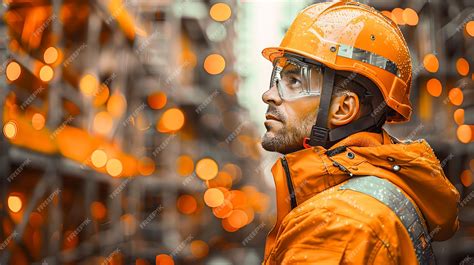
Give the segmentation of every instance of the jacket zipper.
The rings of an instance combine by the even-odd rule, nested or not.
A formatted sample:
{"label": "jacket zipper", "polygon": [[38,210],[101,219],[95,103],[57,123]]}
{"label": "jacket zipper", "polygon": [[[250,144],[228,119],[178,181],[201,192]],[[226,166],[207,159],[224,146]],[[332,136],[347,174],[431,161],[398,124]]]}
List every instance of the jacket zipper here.
{"label": "jacket zipper", "polygon": [[282,159],[282,165],[284,169],[286,177],[287,183],[288,188],[289,192],[291,207],[291,209],[293,209],[297,206],[296,195],[294,191],[293,182],[292,184],[290,172],[288,165],[288,163],[285,156]]}

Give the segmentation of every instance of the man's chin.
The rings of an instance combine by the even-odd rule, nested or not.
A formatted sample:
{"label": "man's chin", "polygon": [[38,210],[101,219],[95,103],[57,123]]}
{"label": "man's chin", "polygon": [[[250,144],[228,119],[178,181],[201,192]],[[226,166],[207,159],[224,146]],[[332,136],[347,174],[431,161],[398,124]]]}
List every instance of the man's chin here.
{"label": "man's chin", "polygon": [[275,134],[271,131],[267,131],[262,137],[262,139],[261,144],[264,149],[271,152],[279,152],[279,151],[281,148],[281,141],[279,141]]}

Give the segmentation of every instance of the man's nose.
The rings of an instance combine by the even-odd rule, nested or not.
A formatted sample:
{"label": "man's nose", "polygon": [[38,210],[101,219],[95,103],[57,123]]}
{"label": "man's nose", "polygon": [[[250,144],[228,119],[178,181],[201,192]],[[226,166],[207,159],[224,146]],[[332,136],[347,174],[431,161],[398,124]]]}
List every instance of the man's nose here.
{"label": "man's nose", "polygon": [[274,85],[262,94],[262,99],[264,103],[269,104],[280,105],[282,102],[282,100],[278,92],[276,85]]}

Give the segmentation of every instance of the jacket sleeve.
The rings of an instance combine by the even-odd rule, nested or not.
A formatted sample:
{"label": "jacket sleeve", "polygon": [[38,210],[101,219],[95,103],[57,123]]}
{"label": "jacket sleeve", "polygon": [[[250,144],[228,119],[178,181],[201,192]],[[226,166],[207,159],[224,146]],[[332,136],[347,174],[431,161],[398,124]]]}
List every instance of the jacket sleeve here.
{"label": "jacket sleeve", "polygon": [[388,264],[397,264],[394,257],[394,252],[388,243],[383,240],[384,235],[378,235],[372,230],[370,226],[348,216],[333,213],[325,209],[314,212],[313,211],[289,218],[282,225],[274,251],[275,264]]}

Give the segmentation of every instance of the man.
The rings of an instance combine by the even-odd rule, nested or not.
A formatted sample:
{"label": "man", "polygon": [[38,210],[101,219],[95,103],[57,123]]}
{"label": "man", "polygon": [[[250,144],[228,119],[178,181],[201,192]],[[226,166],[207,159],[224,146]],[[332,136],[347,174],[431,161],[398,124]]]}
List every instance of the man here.
{"label": "man", "polygon": [[396,24],[371,7],[355,2],[326,2],[312,5],[300,12],[288,30],[280,46],[263,50],[263,54],[274,66],[269,90],[261,97],[268,106],[265,124],[267,130],[262,140],[262,146],[267,150],[285,154],[272,168],[277,193],[277,221],[267,238],[264,264],[435,264],[430,242],[434,240],[447,240],[458,229],[457,208],[459,194],[445,176],[438,160],[425,140],[401,142],[389,135],[381,126],[386,122],[401,122],[409,120],[412,110],[409,99],[412,67],[408,47]]}

